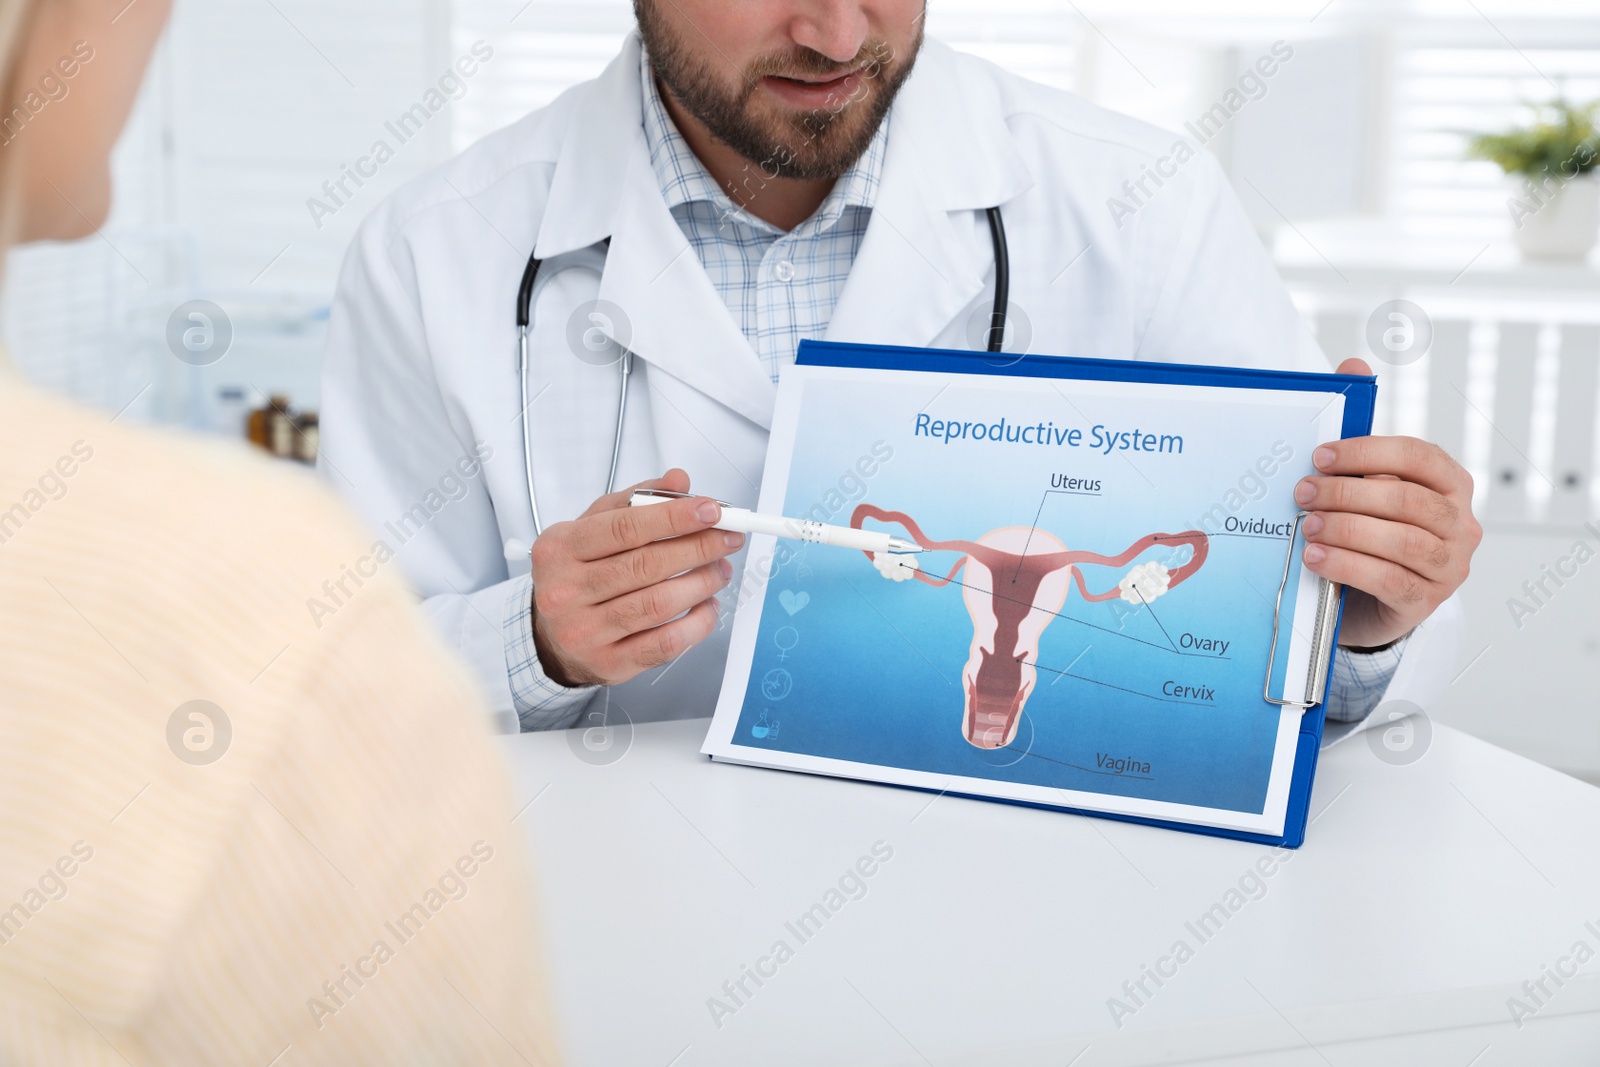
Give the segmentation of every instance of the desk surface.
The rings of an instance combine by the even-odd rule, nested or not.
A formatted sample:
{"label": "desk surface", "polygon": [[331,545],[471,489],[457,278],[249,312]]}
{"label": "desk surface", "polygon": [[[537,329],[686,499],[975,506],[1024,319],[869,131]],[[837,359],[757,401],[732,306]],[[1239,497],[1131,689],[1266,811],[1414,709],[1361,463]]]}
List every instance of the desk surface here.
{"label": "desk surface", "polygon": [[[516,820],[538,857],[542,905],[564,1046],[574,1067],[820,1064],[1055,1064],[1182,1063],[1252,1052],[1251,1064],[1592,1063],[1600,1036],[1600,960],[1560,963],[1581,942],[1600,954],[1600,790],[1437,724],[1420,760],[1393,766],[1358,733],[1321,754],[1307,844],[1264,878],[1256,864],[1275,849],[1145,827],[834,779],[713,763],[698,754],[707,719],[638,726],[597,756],[575,731],[503,739],[522,809]],[[1578,972],[1537,1005],[1520,988],[1549,968]],[[847,876],[875,847],[893,855],[859,883]],[[1520,996],[1535,1013],[1516,1028],[1507,1001]]]}

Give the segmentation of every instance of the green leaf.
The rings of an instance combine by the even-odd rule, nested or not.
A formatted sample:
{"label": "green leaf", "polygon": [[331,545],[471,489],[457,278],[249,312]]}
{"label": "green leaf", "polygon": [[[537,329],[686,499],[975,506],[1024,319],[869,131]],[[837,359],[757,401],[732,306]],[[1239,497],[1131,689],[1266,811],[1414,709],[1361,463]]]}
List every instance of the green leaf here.
{"label": "green leaf", "polygon": [[1493,161],[1507,173],[1537,178],[1550,174],[1568,179],[1600,168],[1600,132],[1596,126],[1596,116],[1600,111],[1600,100],[1580,106],[1559,98],[1547,104],[1534,106],[1535,120],[1533,124],[1499,133],[1481,133],[1472,137],[1468,146],[1468,157]]}

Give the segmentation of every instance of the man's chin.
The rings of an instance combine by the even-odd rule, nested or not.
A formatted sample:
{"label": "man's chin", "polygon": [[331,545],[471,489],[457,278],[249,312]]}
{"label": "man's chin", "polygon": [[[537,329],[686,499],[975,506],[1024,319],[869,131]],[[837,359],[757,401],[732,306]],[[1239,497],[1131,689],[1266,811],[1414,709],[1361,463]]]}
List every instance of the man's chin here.
{"label": "man's chin", "polygon": [[760,124],[764,140],[775,146],[767,159],[755,160],[771,176],[776,168],[777,175],[807,179],[838,178],[852,166],[871,142],[877,127],[869,126],[870,116],[866,101],[861,101],[862,111],[846,116],[829,116],[824,128],[818,129],[819,112],[793,109],[763,109]]}

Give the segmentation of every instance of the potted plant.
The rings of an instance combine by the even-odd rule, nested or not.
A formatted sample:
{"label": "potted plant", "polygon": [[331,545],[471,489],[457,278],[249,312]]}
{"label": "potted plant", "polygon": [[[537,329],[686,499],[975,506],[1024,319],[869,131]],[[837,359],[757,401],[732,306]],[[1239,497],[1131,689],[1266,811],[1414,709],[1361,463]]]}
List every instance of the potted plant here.
{"label": "potted plant", "polygon": [[1600,176],[1595,173],[1600,164],[1600,135],[1595,122],[1600,100],[1581,107],[1561,98],[1547,104],[1534,106],[1534,123],[1500,133],[1475,135],[1468,144],[1470,157],[1496,162],[1519,185],[1507,203],[1513,224],[1515,242],[1526,257],[1540,259],[1583,260],[1593,248],[1600,233]]}

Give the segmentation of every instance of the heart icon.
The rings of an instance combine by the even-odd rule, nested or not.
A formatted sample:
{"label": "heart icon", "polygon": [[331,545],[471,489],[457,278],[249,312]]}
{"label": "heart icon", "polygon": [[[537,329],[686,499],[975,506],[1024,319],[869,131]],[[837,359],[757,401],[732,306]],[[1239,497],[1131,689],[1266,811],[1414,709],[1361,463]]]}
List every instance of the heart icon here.
{"label": "heart icon", "polygon": [[809,604],[810,598],[809,593],[802,591],[797,593],[790,590],[782,590],[778,597],[780,604],[791,617],[797,614]]}

